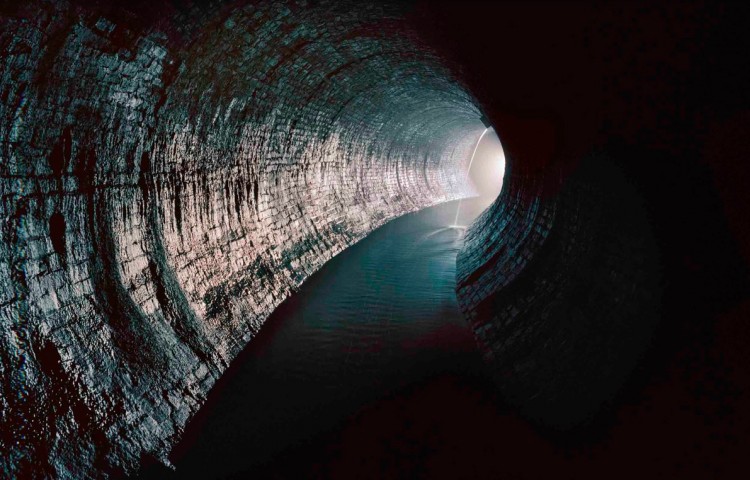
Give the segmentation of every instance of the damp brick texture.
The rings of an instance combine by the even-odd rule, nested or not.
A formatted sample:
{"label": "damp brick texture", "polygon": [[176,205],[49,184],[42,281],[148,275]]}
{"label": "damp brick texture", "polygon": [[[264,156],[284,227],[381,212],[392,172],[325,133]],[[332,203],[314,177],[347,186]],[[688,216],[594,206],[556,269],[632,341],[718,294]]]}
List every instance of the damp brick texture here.
{"label": "damp brick texture", "polygon": [[330,258],[394,216],[472,194],[463,174],[472,147],[484,128],[477,105],[432,52],[399,19],[398,9],[364,4],[238,2],[167,9],[146,20],[81,2],[33,1],[0,10],[0,186],[3,238],[0,256],[0,472],[15,478],[93,478],[135,473],[145,458],[168,463],[167,455],[221,373],[258,330],[275,307]]}
{"label": "damp brick texture", "polygon": [[503,395],[524,417],[543,427],[564,430],[583,425],[612,405],[644,356],[678,366],[653,377],[663,390],[690,392],[681,408],[654,390],[648,395],[668,406],[642,414],[616,410],[627,425],[652,425],[671,437],[632,435],[659,452],[661,437],[691,447],[676,451],[686,469],[701,459],[694,447],[724,437],[722,449],[744,459],[744,397],[734,384],[745,370],[744,344],[728,314],[750,293],[747,256],[732,236],[748,239],[745,175],[748,118],[747,9],[738,5],[636,3],[605,5],[509,2],[411,2],[414,10],[401,2],[198,0],[31,0],[0,3],[0,476],[14,478],[107,478],[137,474],[141,465],[155,460],[169,465],[168,454],[228,364],[256,334],[271,311],[329,259],[393,217],[473,193],[464,176],[471,152],[487,123],[498,131],[508,164],[502,194],[467,230],[457,261],[456,296]]}
{"label": "damp brick texture", "polygon": [[588,422],[617,392],[644,352],[657,325],[660,284],[656,243],[650,231],[643,199],[613,162],[600,153],[586,161],[567,179],[563,188],[551,196],[539,195],[538,186],[515,179],[500,199],[471,226],[458,257],[457,291],[460,305],[472,327],[481,350],[504,397],[529,419],[545,427],[568,429]]}

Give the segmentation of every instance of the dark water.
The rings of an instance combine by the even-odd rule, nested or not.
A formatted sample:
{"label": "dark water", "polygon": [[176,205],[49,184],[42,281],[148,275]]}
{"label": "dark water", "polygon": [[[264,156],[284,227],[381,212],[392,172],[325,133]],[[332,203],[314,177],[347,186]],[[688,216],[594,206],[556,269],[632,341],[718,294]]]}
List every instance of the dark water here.
{"label": "dark water", "polygon": [[[471,333],[458,309],[455,291],[455,261],[464,230],[449,227],[455,220],[457,201],[395,219],[336,257],[305,282],[300,291],[281,305],[212,392],[206,406],[189,426],[184,439],[173,454],[177,478],[218,478],[253,471],[254,466],[278,460],[285,450],[303,444],[323,432],[337,428],[362,408],[392,392],[441,375],[482,376],[483,367]],[[458,224],[466,224],[481,211],[482,204],[476,200],[463,201]]]}

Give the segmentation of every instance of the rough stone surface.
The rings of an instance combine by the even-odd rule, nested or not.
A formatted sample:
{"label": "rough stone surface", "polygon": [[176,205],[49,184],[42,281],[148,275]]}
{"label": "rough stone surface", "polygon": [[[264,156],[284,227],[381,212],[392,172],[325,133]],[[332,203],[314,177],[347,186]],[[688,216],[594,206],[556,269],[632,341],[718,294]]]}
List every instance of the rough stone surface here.
{"label": "rough stone surface", "polygon": [[241,2],[160,11],[152,18],[128,16],[128,11],[40,1],[8,7],[0,13],[0,44],[4,52],[0,64],[0,179],[3,242],[0,257],[0,411],[0,471],[11,476],[84,478],[134,472],[145,458],[163,460],[228,363],[255,334],[271,311],[327,260],[394,216],[470,194],[463,177],[468,155],[484,126],[472,98],[458,85],[436,57],[385,7],[327,4],[251,5]]}
{"label": "rough stone surface", "polygon": [[528,417],[546,426],[569,428],[591,419],[604,402],[611,399],[644,352],[657,323],[660,294],[659,258],[642,199],[615,165],[600,156],[589,159],[570,177],[557,195],[544,199],[535,195],[530,203],[523,200],[518,187],[507,189],[502,199],[471,226],[457,261],[459,266],[457,289],[460,304],[474,330],[478,342],[506,398]]}
{"label": "rough stone surface", "polygon": [[747,456],[747,338],[749,231],[747,227],[747,129],[750,117],[748,8],[741,4],[634,2],[605,4],[556,2],[418,2],[412,8],[329,1],[277,2],[163,0],[124,2],[97,0],[0,2],[0,433],[0,472],[9,477],[91,478],[135,472],[145,460],[166,460],[167,453],[226,365],[257,332],[269,312],[325,261],[391,217],[470,193],[463,184],[467,155],[488,121],[499,134],[509,163],[503,194],[468,232],[458,260],[457,294],[504,394],[528,418],[563,429],[587,420],[611,400],[645,350],[652,373],[641,375],[643,400],[636,409],[619,409],[620,438],[636,439],[620,458],[676,458],[655,476],[717,478]]}

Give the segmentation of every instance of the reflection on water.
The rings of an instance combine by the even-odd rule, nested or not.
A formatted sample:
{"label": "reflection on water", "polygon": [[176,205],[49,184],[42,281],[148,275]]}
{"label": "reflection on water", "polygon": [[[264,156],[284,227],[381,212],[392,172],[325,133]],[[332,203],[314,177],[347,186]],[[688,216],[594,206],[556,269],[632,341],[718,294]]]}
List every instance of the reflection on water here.
{"label": "reflection on water", "polygon": [[455,222],[456,201],[393,220],[335,258],[305,282],[300,291],[281,305],[231,368],[228,377],[212,393],[207,407],[189,427],[187,436],[174,454],[178,477],[216,478],[253,467],[290,446],[326,429],[332,428],[365,405],[394,390],[442,373],[478,375],[483,367],[472,336],[459,311],[455,294],[455,260],[464,231],[454,223],[467,224],[481,211],[482,201],[470,200],[462,203],[459,222]]}

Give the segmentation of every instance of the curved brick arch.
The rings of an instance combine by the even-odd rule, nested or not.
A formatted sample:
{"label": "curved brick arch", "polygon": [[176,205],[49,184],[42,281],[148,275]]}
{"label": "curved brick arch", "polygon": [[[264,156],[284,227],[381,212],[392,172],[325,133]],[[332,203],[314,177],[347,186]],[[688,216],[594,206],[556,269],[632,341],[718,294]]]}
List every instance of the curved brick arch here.
{"label": "curved brick arch", "polygon": [[[86,478],[135,473],[146,458],[163,461],[220,374],[263,324],[270,312],[328,259],[391,218],[471,193],[464,174],[472,148],[488,123],[497,130],[509,162],[502,195],[468,230],[457,263],[457,298],[506,398],[523,414],[542,425],[565,429],[586,421],[611,400],[642,356],[703,366],[701,345],[732,328],[714,318],[747,296],[747,268],[728,230],[747,241],[745,169],[748,99],[746,13],[741,7],[687,5],[528,3],[415,2],[411,5],[329,1],[272,2],[179,0],[123,2],[36,0],[0,5],[0,234],[0,471],[16,477]],[[706,367],[704,376],[729,392],[739,356],[729,348],[727,358]],[[703,438],[716,438],[728,431],[741,439],[743,424],[707,415]],[[673,413],[667,400],[660,408],[636,418],[650,425]],[[664,434],[678,444],[681,461],[695,457],[684,441]],[[675,381],[667,386],[700,393],[701,384]],[[663,428],[675,430],[692,417],[677,416]],[[684,395],[685,403],[703,408],[702,400]],[[727,405],[710,403],[704,410],[719,411]],[[710,355],[724,358],[721,343]]]}
{"label": "curved brick arch", "polygon": [[478,107],[447,70],[404,24],[379,6],[348,9],[324,2],[320,5],[228,2],[191,8],[148,23],[62,2],[39,2],[3,18],[2,112],[4,248],[3,346],[3,450],[12,452],[3,466],[4,471],[73,477],[134,470],[145,456],[163,459],[221,372],[252,337],[276,305],[328,259],[394,216],[469,194],[460,172],[481,125]]}

